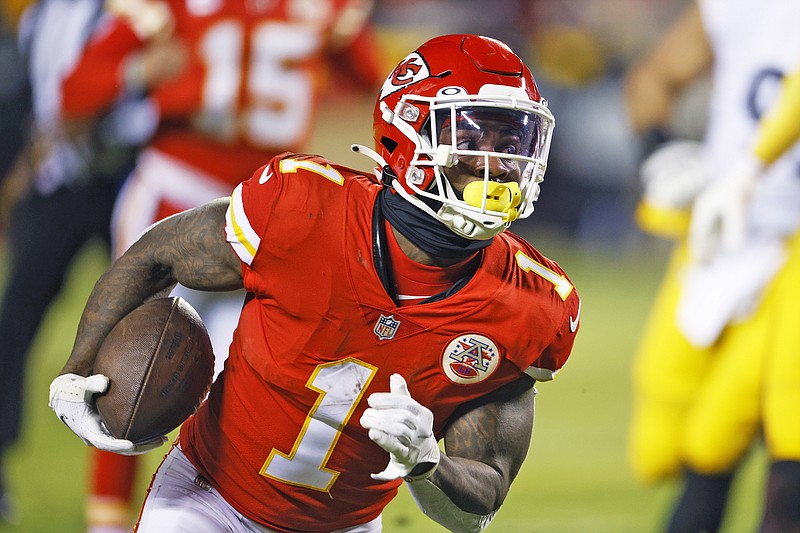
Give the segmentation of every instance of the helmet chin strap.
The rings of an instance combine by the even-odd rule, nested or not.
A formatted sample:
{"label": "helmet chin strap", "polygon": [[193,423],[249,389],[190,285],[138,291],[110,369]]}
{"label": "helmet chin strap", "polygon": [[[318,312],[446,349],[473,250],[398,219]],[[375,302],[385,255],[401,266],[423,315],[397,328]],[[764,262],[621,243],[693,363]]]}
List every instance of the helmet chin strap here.
{"label": "helmet chin strap", "polygon": [[[507,216],[501,217],[485,214],[479,216],[485,220],[479,220],[476,213],[462,209],[457,206],[444,204],[436,211],[424,202],[416,195],[409,194],[398,180],[394,179],[391,184],[394,190],[407,201],[446,226],[458,235],[471,240],[488,240],[505,229],[510,222],[516,219],[516,208],[519,204],[519,187],[516,188],[517,203],[512,207],[509,203],[508,210],[514,210],[513,219],[510,212]],[[374,170],[379,181],[382,177],[382,169],[388,165],[381,155],[364,145],[352,144],[351,150],[358,153],[362,153],[377,163],[381,167]],[[496,182],[490,182],[494,184],[493,191],[499,188],[510,188],[510,184],[503,184]],[[468,204],[474,207],[482,208],[482,200],[475,200],[476,205],[465,198]],[[478,185],[482,193],[484,181],[473,182]],[[444,181],[449,188],[449,183],[445,178]],[[497,211],[506,212],[503,208]],[[490,204],[486,207],[491,209]]]}
{"label": "helmet chin strap", "polygon": [[449,204],[443,204],[436,212],[418,197],[407,192],[396,179],[393,183],[393,188],[406,200],[446,226],[458,235],[471,240],[488,240],[504,230],[508,224],[499,217],[487,214],[481,215],[485,220],[479,220],[474,213]]}

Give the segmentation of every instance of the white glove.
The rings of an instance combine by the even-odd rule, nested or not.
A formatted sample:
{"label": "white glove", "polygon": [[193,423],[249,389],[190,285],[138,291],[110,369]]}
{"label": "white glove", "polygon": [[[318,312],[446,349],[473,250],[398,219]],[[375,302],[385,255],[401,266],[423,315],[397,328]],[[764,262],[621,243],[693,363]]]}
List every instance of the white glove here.
{"label": "white glove", "polygon": [[687,140],[677,140],[665,143],[656,148],[643,162],[640,168],[640,177],[643,189],[642,198],[644,202],[657,208],[675,210],[688,209],[691,203],[706,184],[708,180],[703,161],[703,151],[702,146],[699,142]]}
{"label": "white glove", "polygon": [[[390,459],[386,468],[378,474],[370,474],[374,480],[389,481],[401,477],[416,481],[430,476],[438,465],[440,460],[440,451],[433,433],[433,413],[411,397],[404,379],[400,374],[392,374],[390,378],[390,393],[372,393],[368,399],[369,408],[365,411],[360,420],[361,425],[368,430],[371,439],[389,453]],[[430,467],[424,474],[408,478],[411,472],[418,464],[429,463]]]}
{"label": "white glove", "polygon": [[135,444],[130,441],[113,437],[103,424],[100,416],[95,406],[94,395],[103,393],[107,390],[109,381],[106,376],[99,374],[85,377],[74,374],[64,374],[55,378],[50,386],[49,405],[60,419],[79,437],[88,445],[93,446],[99,449],[126,455],[134,455],[141,454],[163,445],[168,440],[166,436],[145,443]]}
{"label": "white glove", "polygon": [[738,158],[732,167],[730,172],[721,176],[699,195],[693,208],[689,234],[689,243],[693,258],[702,263],[706,263],[719,251],[734,251],[742,245],[745,236],[747,207],[754,188],[765,167],[764,163],[752,154],[748,153]]}

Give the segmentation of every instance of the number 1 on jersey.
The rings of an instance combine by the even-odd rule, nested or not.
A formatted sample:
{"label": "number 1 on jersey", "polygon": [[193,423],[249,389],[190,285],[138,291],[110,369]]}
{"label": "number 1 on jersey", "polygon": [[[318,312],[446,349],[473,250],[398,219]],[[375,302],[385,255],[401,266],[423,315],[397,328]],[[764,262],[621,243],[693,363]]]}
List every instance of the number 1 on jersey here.
{"label": "number 1 on jersey", "polygon": [[285,454],[276,449],[272,449],[259,474],[286,483],[326,492],[328,491],[340,473],[325,467],[344,427],[349,420],[372,379],[377,372],[376,367],[355,359],[349,358],[339,361],[319,365],[306,384],[307,387],[319,393],[319,397],[308,414],[290,453]]}
{"label": "number 1 on jersey", "polygon": [[562,300],[566,299],[573,289],[572,284],[563,276],[557,273],[531,258],[519,250],[515,255],[516,262],[523,271],[535,273],[552,284],[556,292],[558,293]]}

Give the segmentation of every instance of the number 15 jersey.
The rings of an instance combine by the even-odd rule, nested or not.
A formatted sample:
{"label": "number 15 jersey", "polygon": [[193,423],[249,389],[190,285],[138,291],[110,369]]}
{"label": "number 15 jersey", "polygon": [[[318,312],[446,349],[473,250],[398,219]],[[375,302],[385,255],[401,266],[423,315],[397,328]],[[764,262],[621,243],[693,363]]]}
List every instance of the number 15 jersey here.
{"label": "number 15 jersey", "polygon": [[563,270],[510,231],[498,235],[482,253],[480,265],[471,280],[454,294],[438,301],[398,307],[381,284],[373,259],[373,210],[382,187],[364,175],[318,157],[283,154],[235,189],[227,216],[226,236],[241,260],[247,296],[226,365],[203,406],[181,429],[180,443],[189,459],[235,508],[252,519],[278,531],[332,531],[373,520],[395,495],[401,481],[380,482],[369,476],[385,468],[389,455],[371,440],[358,422],[372,392],[388,392],[390,374],[399,373],[407,380],[412,397],[433,411],[435,437],[442,438],[457,408],[527,374],[539,380],[551,379],[568,358],[578,325],[580,300]]}

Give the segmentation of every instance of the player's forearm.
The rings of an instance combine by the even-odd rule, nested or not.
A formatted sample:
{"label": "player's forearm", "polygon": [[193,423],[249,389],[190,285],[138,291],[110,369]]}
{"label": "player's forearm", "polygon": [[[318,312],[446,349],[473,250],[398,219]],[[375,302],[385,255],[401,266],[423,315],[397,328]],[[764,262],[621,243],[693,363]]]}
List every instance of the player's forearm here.
{"label": "player's forearm", "polygon": [[624,93],[628,116],[631,127],[636,133],[643,133],[656,129],[665,129],[669,123],[676,94],[675,90],[654,73],[652,68],[642,65],[630,71],[625,79],[624,88]]}
{"label": "player's forearm", "polygon": [[241,267],[237,257],[225,240],[223,229],[228,200],[222,199],[163,220],[148,231],[121,256],[98,281],[90,296],[81,319],[73,351],[62,372],[90,375],[97,350],[105,337],[119,320],[150,297],[171,289],[177,283],[199,290],[233,290],[242,287]]}
{"label": "player's forearm", "polygon": [[531,379],[524,377],[494,392],[484,399],[481,405],[465,406],[465,412],[458,414],[445,435],[445,447],[448,455],[442,455],[438,468],[428,480],[409,483],[409,488],[418,505],[426,515],[452,531],[480,531],[489,523],[505,499],[512,483],[526,456],[533,430],[535,388]]}
{"label": "player's forearm", "polygon": [[[457,457],[449,457],[443,454],[439,466],[434,474],[429,479],[435,485],[460,509],[466,512],[479,515],[484,515],[497,510],[505,499],[510,485],[510,480],[504,479],[504,475],[487,464]],[[414,483],[408,485],[413,488]]]}
{"label": "player's forearm", "polygon": [[189,252],[181,248],[175,231],[177,217],[162,222],[143,235],[141,239],[132,245],[98,280],[87,302],[80,321],[74,347],[62,373],[91,374],[95,356],[103,340],[120,319],[148,299],[175,286],[181,279],[179,261],[185,253],[191,256]]}
{"label": "player's forearm", "polygon": [[411,483],[408,485],[411,493],[417,504],[424,514],[450,531],[457,532],[479,532],[486,528],[494,517],[497,511],[496,509],[485,513],[475,513],[466,511],[457,505],[451,496],[446,493],[430,479]]}
{"label": "player's forearm", "polygon": [[74,373],[86,376],[91,375],[96,354],[103,340],[118,321],[148,298],[174,285],[174,279],[168,269],[153,260],[145,260],[141,254],[134,251],[131,255],[126,254],[113,264],[109,269],[97,282],[87,302],[81,318],[72,352],[61,373]]}
{"label": "player's forearm", "polygon": [[683,90],[709,68],[713,60],[713,54],[706,36],[700,11],[696,3],[691,3],[679,19],[672,25],[650,53],[632,67],[626,75],[624,90],[625,100],[631,125],[635,132],[645,133],[650,130],[667,128],[672,120],[673,109],[679,96]]}

